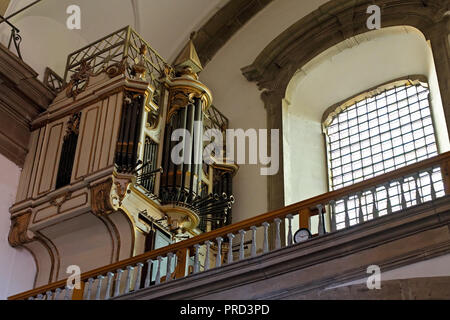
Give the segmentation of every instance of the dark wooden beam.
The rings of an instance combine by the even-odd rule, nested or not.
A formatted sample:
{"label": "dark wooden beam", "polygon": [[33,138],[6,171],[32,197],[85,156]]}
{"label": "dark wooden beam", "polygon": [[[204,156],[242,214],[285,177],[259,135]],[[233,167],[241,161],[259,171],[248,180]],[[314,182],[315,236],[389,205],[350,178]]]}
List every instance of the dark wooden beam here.
{"label": "dark wooden beam", "polygon": [[194,41],[195,46],[200,59],[203,66],[205,66],[230,38],[246,23],[270,3],[274,0],[231,0],[215,14],[197,31],[197,35]]}
{"label": "dark wooden beam", "polygon": [[4,46],[0,44],[0,153],[12,161],[19,166],[23,166],[28,149],[28,144],[31,130],[31,121],[35,119],[41,112],[45,111],[55,96],[53,92],[37,79],[38,74]]}

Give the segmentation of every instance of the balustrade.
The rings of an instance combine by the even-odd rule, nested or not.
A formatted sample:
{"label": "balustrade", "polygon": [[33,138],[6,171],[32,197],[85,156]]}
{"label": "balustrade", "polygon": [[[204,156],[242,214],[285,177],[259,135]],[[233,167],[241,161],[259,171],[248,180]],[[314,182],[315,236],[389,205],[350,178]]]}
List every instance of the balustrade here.
{"label": "balustrade", "polygon": [[[264,254],[269,254],[272,241],[274,250],[282,250],[283,246],[288,247],[301,244],[294,244],[293,238],[295,222],[300,220],[300,215],[306,212],[318,216],[318,226],[313,237],[319,237],[358,225],[426,203],[449,194],[450,184],[447,168],[450,161],[450,152],[356,184],[315,197],[269,213],[215,230],[181,242],[170,245],[121,262],[82,274],[82,294],[75,295],[76,289],[68,287],[65,280],[23,293],[9,299],[50,300],[71,300],[79,296],[87,300],[106,300],[126,294],[168,284],[175,279],[199,275],[210,270],[212,265],[216,268],[225,267],[246,259],[252,259]],[[181,275],[175,270],[190,270],[185,266],[179,266],[181,260],[193,264],[191,273],[187,271]],[[185,252],[188,259],[179,259],[173,252]],[[275,227],[273,239],[269,237],[269,230],[271,226]],[[246,242],[248,232],[250,241]],[[235,241],[237,250],[233,251]],[[145,265],[145,275],[142,274]],[[284,223],[286,227],[280,228]]]}

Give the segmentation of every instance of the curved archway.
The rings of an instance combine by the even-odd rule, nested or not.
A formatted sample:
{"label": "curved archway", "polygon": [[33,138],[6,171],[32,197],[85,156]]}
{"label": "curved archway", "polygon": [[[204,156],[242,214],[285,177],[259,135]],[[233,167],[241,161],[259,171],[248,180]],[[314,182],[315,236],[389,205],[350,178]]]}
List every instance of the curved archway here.
{"label": "curved archway", "polygon": [[[333,0],[300,20],[281,34],[266,47],[251,65],[242,69],[244,76],[250,81],[257,82],[259,88],[263,91],[262,96],[267,112],[267,125],[269,129],[282,129],[282,101],[289,83],[296,71],[326,50],[345,40],[368,31],[366,24],[368,16],[366,12],[369,5],[376,4],[382,8],[382,27],[399,26],[411,26],[420,30],[430,42],[433,52],[446,121],[450,124],[450,45],[448,41],[448,35],[450,28],[450,18],[447,14],[450,5],[444,0],[416,1],[394,0],[385,0],[371,1],[363,0],[347,1]],[[282,164],[277,175],[268,177],[268,201],[270,210],[275,210],[285,205],[284,187],[284,168]],[[280,157],[283,157],[282,134],[280,134]]]}

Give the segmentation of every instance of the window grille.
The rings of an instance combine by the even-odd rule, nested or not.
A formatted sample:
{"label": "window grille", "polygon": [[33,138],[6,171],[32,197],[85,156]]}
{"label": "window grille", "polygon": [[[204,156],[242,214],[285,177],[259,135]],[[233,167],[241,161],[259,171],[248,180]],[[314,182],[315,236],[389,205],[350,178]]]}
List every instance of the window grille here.
{"label": "window grille", "polygon": [[[429,100],[430,91],[425,83],[397,86],[355,103],[336,115],[325,129],[328,150],[329,190],[336,190],[426,159],[438,155],[438,151]],[[350,225],[358,223],[360,214],[358,211],[362,208],[365,219],[372,219],[371,209],[375,203],[380,216],[401,209],[401,203],[405,201],[407,207],[429,200],[432,186],[438,196],[444,196],[444,189],[440,168],[435,168],[429,172],[398,182],[393,182],[387,186],[367,193],[353,196],[349,201],[337,201],[335,209],[337,226],[338,229],[343,227],[344,212],[347,211],[350,217]],[[405,199],[401,199],[401,188],[406,192]],[[387,208],[387,196],[393,208]]]}

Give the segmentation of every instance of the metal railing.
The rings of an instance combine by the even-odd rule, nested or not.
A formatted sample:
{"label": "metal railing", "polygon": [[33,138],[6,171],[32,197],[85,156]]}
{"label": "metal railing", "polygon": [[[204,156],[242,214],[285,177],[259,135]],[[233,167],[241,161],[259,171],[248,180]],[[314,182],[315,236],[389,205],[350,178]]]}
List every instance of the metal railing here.
{"label": "metal railing", "polygon": [[64,89],[65,83],[63,79],[54,71],[51,69],[47,67],[45,71],[44,78],[44,84],[49,88],[55,93],[57,94],[58,93]]}
{"label": "metal railing", "polygon": [[[118,296],[161,285],[172,280],[186,277],[259,255],[269,253],[269,228],[271,224],[275,227],[274,250],[282,249],[283,243],[288,247],[302,244],[294,244],[292,223],[293,219],[305,214],[313,215],[318,213],[319,218],[318,237],[357,225],[386,215],[390,215],[450,194],[449,174],[450,162],[450,152],[446,153],[374,178],[297,203],[208,233],[101,268],[81,274],[82,288],[75,296],[64,280],[11,297],[12,300],[26,299],[53,300],[74,299],[95,300],[107,300]],[[190,261],[192,256],[191,273],[186,273],[186,266],[180,261]],[[286,234],[280,234],[282,221],[286,222]],[[239,246],[237,253],[233,254],[233,242]],[[262,230],[262,241],[257,239],[258,229]]]}
{"label": "metal railing", "polygon": [[85,63],[90,67],[90,72],[95,75],[105,70],[112,65],[125,64],[127,75],[132,77],[132,70],[130,67],[135,63],[135,59],[140,58],[141,50],[142,46],[146,48],[143,58],[143,62],[147,71],[147,80],[155,87],[156,91],[154,98],[155,102],[158,102],[160,84],[159,79],[163,74],[166,67],[168,65],[162,57],[138,34],[129,26],[127,26],[93,43],[70,54],[68,58],[64,78],[65,82],[69,81],[72,75],[76,74],[79,68]]}
{"label": "metal railing", "polygon": [[1,25],[4,21],[6,23],[12,28],[10,38],[8,44],[8,49],[11,50],[11,46],[14,45],[14,47],[18,56],[21,60],[23,60],[20,48],[20,45],[22,41],[22,38],[20,34],[20,30],[9,21],[8,20],[12,18],[26,10],[42,1],[43,0],[37,0],[19,10],[12,14],[6,17],[4,17],[0,15],[0,23]]}

